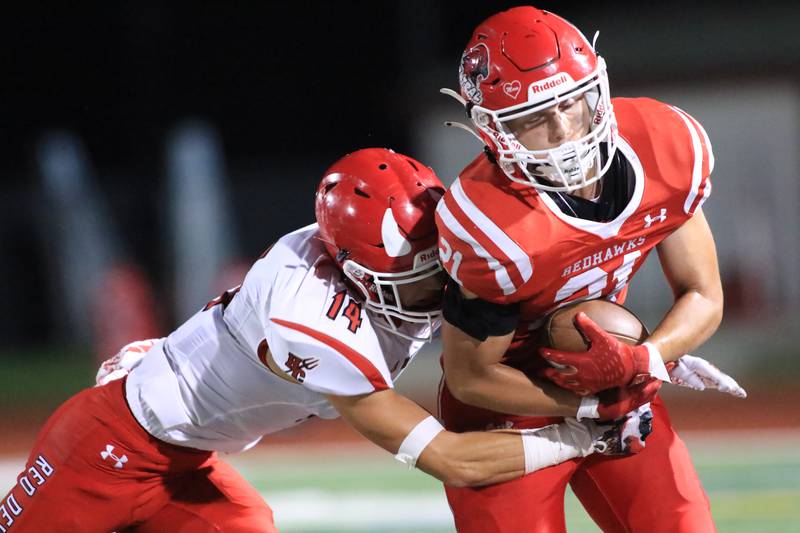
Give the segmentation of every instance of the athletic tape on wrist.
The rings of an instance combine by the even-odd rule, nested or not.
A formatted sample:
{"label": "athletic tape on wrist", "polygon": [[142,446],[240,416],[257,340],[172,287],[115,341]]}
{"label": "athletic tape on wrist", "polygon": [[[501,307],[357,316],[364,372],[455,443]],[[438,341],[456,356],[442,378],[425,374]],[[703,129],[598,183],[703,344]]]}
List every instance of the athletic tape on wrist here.
{"label": "athletic tape on wrist", "polygon": [[[537,429],[521,431],[525,460],[525,473],[529,474],[543,468],[556,465],[573,458],[586,456],[592,452],[592,440],[588,430],[575,421],[575,429],[566,423],[557,424]],[[582,438],[577,438],[576,432]]]}
{"label": "athletic tape on wrist", "polygon": [[653,343],[646,342],[642,345],[648,350],[649,358],[649,366],[648,370],[651,376],[655,377],[663,381],[668,382],[672,381],[666,368],[659,350]]}
{"label": "athletic tape on wrist", "polygon": [[587,396],[582,398],[579,408],[576,415],[577,420],[580,420],[584,418],[595,419],[599,419],[598,405],[599,407],[599,398],[596,396]]}
{"label": "athletic tape on wrist", "polygon": [[405,464],[410,468],[414,467],[421,453],[428,445],[440,432],[444,431],[443,427],[433,416],[429,416],[416,425],[406,437],[402,443],[397,453],[394,457],[399,461]]}

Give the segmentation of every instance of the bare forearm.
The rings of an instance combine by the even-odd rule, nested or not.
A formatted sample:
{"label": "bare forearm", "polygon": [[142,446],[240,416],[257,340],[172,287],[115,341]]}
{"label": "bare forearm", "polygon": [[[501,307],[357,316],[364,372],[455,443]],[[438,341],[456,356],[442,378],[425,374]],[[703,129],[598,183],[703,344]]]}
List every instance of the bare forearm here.
{"label": "bare forearm", "polygon": [[675,296],[674,304],[648,340],[657,347],[665,361],[672,361],[695,349],[712,335],[721,321],[723,309],[723,296],[713,237],[703,214],[700,210],[693,218],[658,245],[658,253],[662,268]]}
{"label": "bare forearm", "polygon": [[451,392],[461,401],[470,405],[508,414],[527,416],[575,416],[581,399],[572,393],[543,380],[533,380],[521,371],[499,363],[471,371],[479,374],[471,375],[467,377],[461,376],[456,381],[463,385],[451,387]]}
{"label": "bare forearm", "polygon": [[[417,467],[449,485],[462,486],[493,483],[519,477],[525,473],[525,456],[522,438],[519,434],[499,433],[468,433],[460,434],[442,431],[426,446],[416,462]],[[356,397],[327,396],[348,423],[370,440],[393,454],[397,453],[402,443],[417,424],[429,416],[427,412],[408,399],[390,390]]]}
{"label": "bare forearm", "polygon": [[708,339],[716,330],[722,318],[722,295],[706,296],[696,291],[688,291],[676,299],[672,307],[647,341],[656,345],[665,362],[675,360],[695,349]]}
{"label": "bare forearm", "polygon": [[450,485],[457,486],[475,486],[491,484],[509,480],[522,476],[525,472],[525,460],[522,439],[519,434],[473,432],[460,434],[449,432],[441,432],[422,453],[417,463],[417,467]]}
{"label": "bare forearm", "polygon": [[386,390],[354,397],[326,396],[339,412],[352,426],[366,437],[408,464],[413,464],[450,486],[474,486],[500,482],[580,456],[584,456],[592,452],[592,441],[588,431],[577,431],[564,424],[522,434],[508,431],[463,433],[459,434],[445,431],[422,408],[391,390]]}
{"label": "bare forearm", "polygon": [[443,366],[448,389],[459,400],[467,404],[504,413],[527,416],[575,416],[581,400],[573,394],[544,381],[533,380],[521,371],[500,363],[513,338],[513,332],[501,337],[491,337],[480,342],[445,321],[442,331],[444,349]]}

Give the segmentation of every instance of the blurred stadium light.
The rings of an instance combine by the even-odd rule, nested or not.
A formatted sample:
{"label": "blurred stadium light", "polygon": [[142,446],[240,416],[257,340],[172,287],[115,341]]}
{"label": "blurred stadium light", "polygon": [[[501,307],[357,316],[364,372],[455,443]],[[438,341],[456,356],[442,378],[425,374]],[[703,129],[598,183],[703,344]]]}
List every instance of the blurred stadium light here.
{"label": "blurred stadium light", "polygon": [[151,287],[141,271],[133,264],[107,203],[96,187],[97,179],[93,172],[84,146],[73,132],[60,131],[47,133],[39,143],[37,156],[49,216],[44,218],[42,232],[48,249],[54,252],[57,261],[51,263],[55,306],[50,307],[59,316],[53,321],[62,328],[61,337],[85,346],[92,345],[96,359],[103,360],[132,338],[159,336]]}
{"label": "blurred stadium light", "polygon": [[74,133],[66,131],[53,131],[45,134],[38,145],[37,158],[48,215],[41,221],[45,244],[56,259],[51,265],[54,284],[52,299],[60,304],[51,308],[60,315],[60,320],[55,321],[64,337],[88,345],[94,338],[92,318],[86,307],[87,301],[96,290],[98,281],[119,255],[121,245],[114,232],[114,223],[109,215],[107,204],[96,189],[96,180],[85,146]]}
{"label": "blurred stadium light", "polygon": [[230,198],[222,144],[218,134],[210,124],[197,120],[180,123],[171,134],[167,142],[168,226],[171,230],[167,248],[172,259],[175,297],[175,316],[178,322],[192,315],[210,299],[210,295],[217,291],[217,281],[236,255],[239,238],[231,216],[233,209]]}
{"label": "blurred stadium light", "polygon": [[[66,353],[88,354],[84,347],[101,337],[110,345],[159,332],[155,306],[171,328],[238,277],[225,271],[241,256],[254,257],[277,236],[312,221],[314,187],[326,166],[345,152],[365,146],[389,146],[420,158],[449,183],[481,148],[469,135],[442,127],[443,120],[465,120],[463,109],[436,90],[455,86],[457,61],[474,25],[502,5],[464,0],[457,2],[255,4],[247,6],[155,4],[145,9],[106,3],[98,10],[19,3],[4,16],[6,91],[11,91],[0,136],[0,184],[6,203],[2,248],[9,317],[0,331],[4,367],[0,375],[0,396],[11,424],[1,442],[18,457],[49,410],[75,390],[91,384],[92,370]],[[781,450],[780,463],[761,467],[773,457],[754,445],[717,469],[714,454],[739,446],[746,435],[797,449],[797,433],[770,433],[775,428],[798,428],[796,380],[800,370],[800,181],[796,176],[800,161],[800,32],[795,31],[800,10],[796,1],[736,5],[720,2],[643,3],[599,1],[589,4],[573,1],[539,3],[569,18],[589,34],[600,29],[599,50],[607,58],[613,95],[658,97],[690,112],[704,123],[715,149],[714,193],[705,208],[717,241],[729,308],[721,329],[699,353],[732,371],[752,394],[746,402],[690,393],[668,398],[678,427],[730,429],[709,451],[710,466],[700,470],[715,505],[730,513],[727,525],[737,531],[788,531],[797,524],[796,482],[797,456]],[[653,327],[671,299],[656,260],[650,260],[633,282],[629,305]],[[439,371],[435,343],[409,368],[403,390],[433,410]],[[240,464],[267,495],[301,477],[312,487],[321,482],[313,462],[296,461],[282,479],[272,462],[261,478],[259,463],[244,458]],[[41,228],[42,248],[18,245],[28,226]],[[358,488],[373,471],[359,477],[330,476],[331,486]],[[117,295],[92,313],[87,299],[101,289]],[[100,331],[91,316],[102,314],[111,331]],[[17,279],[31,280],[29,288],[11,287]],[[145,272],[160,291],[154,299]]]}

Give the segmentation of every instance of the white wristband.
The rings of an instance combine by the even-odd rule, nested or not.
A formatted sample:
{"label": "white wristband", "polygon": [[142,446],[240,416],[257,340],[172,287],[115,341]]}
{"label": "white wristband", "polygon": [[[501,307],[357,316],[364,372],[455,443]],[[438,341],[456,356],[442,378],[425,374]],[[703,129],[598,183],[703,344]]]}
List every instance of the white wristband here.
{"label": "white wristband", "polygon": [[599,414],[598,410],[599,402],[599,398],[596,396],[587,396],[582,398],[579,408],[576,415],[577,421],[585,418],[594,419],[599,419]]}
{"label": "white wristband", "polygon": [[414,467],[421,453],[428,445],[440,432],[444,431],[443,427],[433,416],[429,416],[417,424],[405,438],[394,458],[405,464],[410,468]]}
{"label": "white wristband", "polygon": [[663,361],[663,359],[658,349],[653,343],[646,342],[642,345],[648,350],[649,358],[649,366],[648,370],[651,376],[655,377],[661,380],[669,383],[671,380],[668,372]]}

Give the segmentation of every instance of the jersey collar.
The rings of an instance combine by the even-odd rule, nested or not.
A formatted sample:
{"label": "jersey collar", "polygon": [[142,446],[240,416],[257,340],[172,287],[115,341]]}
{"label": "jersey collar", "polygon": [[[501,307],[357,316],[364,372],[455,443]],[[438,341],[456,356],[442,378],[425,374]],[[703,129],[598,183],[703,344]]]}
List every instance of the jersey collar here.
{"label": "jersey collar", "polygon": [[615,237],[619,232],[622,226],[627,220],[638,208],[642,200],[644,189],[644,173],[642,165],[638,157],[630,145],[620,135],[617,148],[633,167],[635,183],[633,194],[627,205],[615,219],[605,222],[592,221],[568,215],[561,210],[552,198],[544,191],[536,191],[546,207],[557,217],[569,225],[604,239]]}

